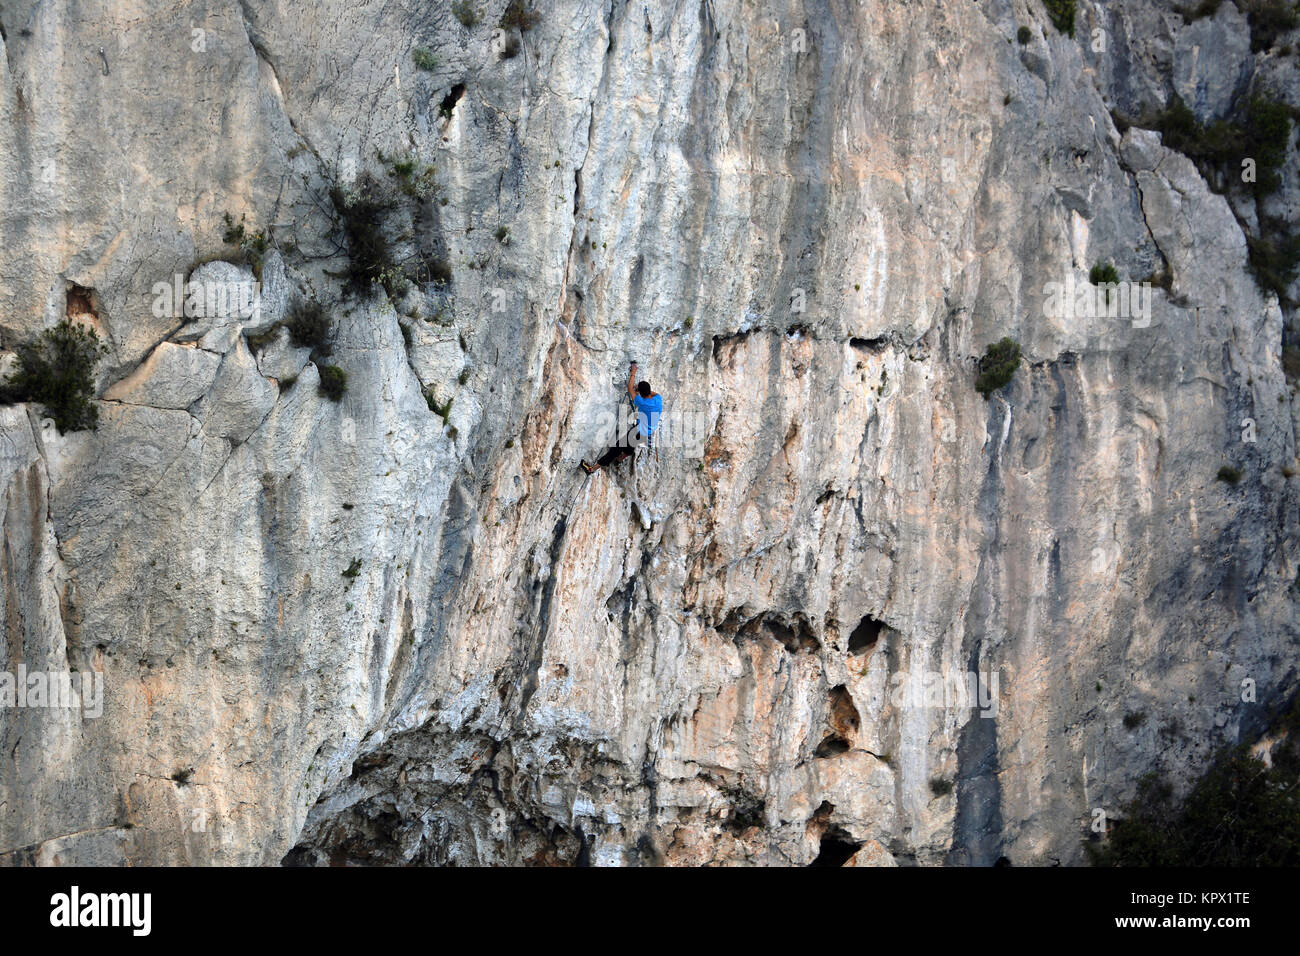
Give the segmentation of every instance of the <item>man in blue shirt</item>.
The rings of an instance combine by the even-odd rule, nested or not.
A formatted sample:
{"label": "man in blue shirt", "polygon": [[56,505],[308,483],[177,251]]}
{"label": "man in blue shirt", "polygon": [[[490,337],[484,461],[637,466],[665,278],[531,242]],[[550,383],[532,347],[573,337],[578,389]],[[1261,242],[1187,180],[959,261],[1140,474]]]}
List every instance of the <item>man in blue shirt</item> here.
{"label": "man in blue shirt", "polygon": [[[626,388],[637,413],[636,431],[641,439],[649,442],[659,422],[663,407],[663,397],[653,391],[647,380],[636,383],[637,363],[631,362]],[[632,454],[635,443],[630,429],[623,443],[611,447],[593,464],[584,459],[580,466],[589,474],[609,465],[620,463]]]}

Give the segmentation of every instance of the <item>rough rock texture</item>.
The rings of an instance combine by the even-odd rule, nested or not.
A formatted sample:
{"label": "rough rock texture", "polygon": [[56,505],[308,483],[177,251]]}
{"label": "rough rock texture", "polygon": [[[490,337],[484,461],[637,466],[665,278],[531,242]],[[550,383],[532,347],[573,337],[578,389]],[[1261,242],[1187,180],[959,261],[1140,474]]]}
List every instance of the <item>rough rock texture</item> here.
{"label": "rough rock texture", "polygon": [[[0,669],[103,672],[105,710],[97,719],[71,709],[0,710],[0,862],[702,864],[1078,863],[1097,809],[1112,810],[1157,766],[1184,782],[1216,746],[1260,725],[1266,707],[1295,691],[1299,565],[1292,396],[1280,363],[1284,326],[1295,317],[1253,281],[1237,214],[1190,163],[1139,127],[1120,134],[1111,110],[1135,117],[1179,92],[1203,119],[1219,115],[1256,83],[1300,106],[1295,57],[1250,50],[1246,18],[1231,4],[1189,25],[1165,2],[1080,3],[1074,38],[1056,32],[1037,0],[559,1],[503,57],[501,1],[467,29],[440,3],[0,0],[0,345],[10,351],[68,313],[95,324],[108,343],[97,431],[59,434],[34,405],[0,407]],[[408,201],[386,227],[402,254],[425,251],[450,262],[453,278],[395,299],[346,292],[331,186],[381,179],[394,156],[434,165],[438,194]],[[154,306],[154,285],[192,278],[195,265],[239,252],[223,241],[225,213],[271,244],[258,260],[263,312],[185,320]],[[696,448],[668,442],[629,469],[583,478],[636,357],[673,412],[704,425]],[[1125,280],[1172,271],[1148,322],[1045,314],[1047,283],[1085,282],[1091,265],[1112,259]],[[348,374],[337,404],[317,392],[320,362],[279,329],[291,300],[317,299],[336,327],[330,362]],[[1019,340],[1026,358],[1010,387],[986,400],[973,389],[975,362],[989,341]],[[983,709],[898,692],[996,674]],[[1295,222],[1300,194],[1294,137],[1270,212]],[[246,281],[239,265],[202,265],[198,278]]]}

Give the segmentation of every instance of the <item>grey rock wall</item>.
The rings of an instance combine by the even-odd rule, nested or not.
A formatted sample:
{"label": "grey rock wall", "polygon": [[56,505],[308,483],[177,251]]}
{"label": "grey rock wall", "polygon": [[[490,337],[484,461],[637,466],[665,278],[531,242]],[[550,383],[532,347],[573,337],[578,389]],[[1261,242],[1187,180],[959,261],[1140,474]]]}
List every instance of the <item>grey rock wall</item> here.
{"label": "grey rock wall", "polygon": [[[1293,313],[1251,277],[1244,231],[1257,210],[1230,203],[1151,131],[1117,129],[1111,110],[1137,117],[1177,92],[1206,120],[1261,84],[1300,107],[1294,56],[1250,51],[1247,19],[1231,4],[1190,25],[1163,2],[1080,3],[1075,38],[1060,35],[1037,2],[544,3],[517,56],[503,58],[496,0],[468,30],[443,3],[2,2],[0,345],[9,352],[67,314],[95,325],[111,349],[100,367],[100,428],[60,435],[35,404],[0,407],[4,640],[0,669],[102,673],[104,712],[18,707],[0,710],[0,860],[11,863],[386,863],[799,864],[1078,863],[1097,809],[1113,813],[1153,767],[1185,782],[1216,747],[1250,730],[1297,685],[1295,431],[1280,349]],[[399,295],[348,293],[329,189],[387,175],[396,156],[434,166],[435,197],[404,200],[387,225],[398,254],[445,257],[453,280]],[[576,462],[599,451],[631,357],[699,437],[588,480]],[[1048,283],[1078,282],[1108,259],[1126,281],[1172,272],[1146,319],[1048,314]],[[185,320],[155,309],[156,285],[175,279],[262,283],[259,314]],[[328,361],[271,327],[305,299],[323,303],[337,330]],[[978,355],[1003,335],[1018,339],[1026,359],[1009,388],[985,400],[973,387]],[[226,213],[270,240],[255,275],[224,240]],[[1294,137],[1270,213],[1296,222],[1299,188]],[[316,389],[325,360],[348,374],[340,403]],[[981,709],[942,691],[983,674]],[[1215,479],[1224,464],[1244,472],[1235,486]]]}

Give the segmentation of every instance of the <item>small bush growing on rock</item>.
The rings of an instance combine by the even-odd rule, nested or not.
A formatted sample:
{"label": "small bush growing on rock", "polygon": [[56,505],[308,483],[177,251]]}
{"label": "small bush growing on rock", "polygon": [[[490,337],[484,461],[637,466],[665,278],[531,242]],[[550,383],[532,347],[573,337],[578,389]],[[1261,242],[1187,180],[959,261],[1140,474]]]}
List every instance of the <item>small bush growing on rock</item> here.
{"label": "small bush growing on rock", "polygon": [[452,12],[459,22],[467,29],[471,29],[480,22],[480,14],[477,8],[467,0],[456,0],[451,6]]}
{"label": "small bush growing on rock", "polygon": [[431,179],[432,167],[421,168],[411,160],[393,164],[389,172],[398,180],[396,184],[382,182],[366,173],[350,191],[336,184],[328,192],[342,239],[339,249],[349,257],[347,267],[340,275],[345,279],[348,290],[354,294],[368,295],[376,284],[381,285],[391,300],[399,299],[412,282],[449,285],[453,278],[448,259],[429,250],[417,250],[398,262],[387,234],[388,221],[393,214],[409,206],[402,194],[423,201],[435,187]]}
{"label": "small bush growing on rock", "polygon": [[1280,723],[1288,729],[1272,747],[1271,767],[1252,754],[1248,744],[1222,749],[1182,802],[1175,801],[1173,787],[1156,773],[1149,774],[1140,781],[1134,799],[1123,807],[1105,843],[1084,843],[1091,864],[1100,866],[1187,867],[1226,866],[1300,866],[1300,736],[1294,726],[1295,708]]}
{"label": "small bush growing on rock", "polygon": [[367,293],[373,285],[395,269],[390,246],[383,230],[384,221],[393,204],[382,196],[373,180],[367,176],[362,178],[355,192],[349,193],[339,186],[332,187],[329,194],[342,227],[349,257],[349,264],[344,274],[350,289],[355,292]]}
{"label": "small bush growing on rock", "polygon": [[1031,42],[1033,35],[1032,30],[1027,26],[1020,26],[1017,31],[1017,39],[1020,45],[1026,45]]}
{"label": "small bush growing on rock", "polygon": [[1051,20],[1058,31],[1071,37],[1075,36],[1076,0],[1044,0],[1044,4]]}
{"label": "small bush growing on rock", "polygon": [[1286,103],[1262,95],[1252,97],[1233,117],[1202,125],[1180,97],[1174,94],[1163,112],[1142,120],[1142,124],[1160,132],[1165,146],[1182,153],[1196,163],[1213,189],[1220,192],[1241,183],[1241,162],[1244,157],[1256,160],[1256,175],[1253,189],[1257,196],[1268,195],[1281,185],[1278,170],[1284,162],[1291,131],[1292,110]]}
{"label": "small bush growing on rock", "polygon": [[1145,712],[1139,711],[1125,713],[1122,723],[1126,729],[1133,730],[1139,727],[1145,722],[1146,716]]}
{"label": "small bush growing on rock", "polygon": [[1238,0],[1238,4],[1248,16],[1252,51],[1257,53],[1272,48],[1280,36],[1300,25],[1300,15],[1293,0]]}
{"label": "small bush growing on rock", "polygon": [[318,366],[319,380],[318,392],[335,402],[339,402],[347,389],[347,375],[340,367],[333,365]]}
{"label": "small bush growing on rock", "polygon": [[1289,379],[1295,379],[1300,378],[1300,347],[1292,346],[1284,346],[1282,353],[1282,364],[1285,376]]}
{"label": "small bush growing on rock", "polygon": [[1118,272],[1113,263],[1107,263],[1098,262],[1090,269],[1089,280],[1093,285],[1112,284],[1117,284],[1120,280]]}
{"label": "small bush growing on rock", "polygon": [[236,223],[228,212],[223,215],[226,227],[223,233],[223,240],[226,244],[238,247],[241,259],[253,267],[255,273],[260,273],[265,254],[270,247],[270,242],[264,230],[249,232],[245,224],[245,217],[241,216],[240,222]]}
{"label": "small bush growing on rock", "polygon": [[436,57],[429,49],[422,47],[415,47],[412,52],[412,58],[415,65],[419,70],[429,72],[435,71],[439,63]]}
{"label": "small bush growing on rock", "polygon": [[309,347],[327,356],[331,349],[331,323],[322,306],[314,301],[299,301],[293,306],[285,323],[288,329],[293,344],[300,347]]}
{"label": "small bush growing on rock", "polygon": [[999,342],[989,345],[979,363],[979,373],[976,379],[975,387],[987,400],[991,394],[1009,383],[1020,363],[1021,353],[1018,343],[1008,337],[1004,337]]}
{"label": "small bush growing on rock", "polygon": [[278,336],[282,323],[277,323],[261,332],[247,335],[246,339],[250,353],[257,354],[273,342]]}
{"label": "small bush growing on rock", "polygon": [[426,403],[429,409],[446,421],[449,417],[450,410],[455,397],[450,398],[444,403],[437,402],[433,390],[430,389],[425,392]]}
{"label": "small bush growing on rock", "polygon": [[17,348],[17,367],[0,396],[6,403],[25,401],[40,403],[61,433],[98,427],[98,409],[91,401],[94,391],[93,368],[106,351],[94,329],[64,320],[54,327],[45,330],[36,342]]}
{"label": "small bush growing on rock", "polygon": [[[1181,99],[1174,95],[1164,111],[1143,121],[1143,125],[1161,131],[1163,144],[1191,158],[1198,166],[1211,188],[1219,193],[1238,188],[1252,190],[1257,200],[1274,192],[1282,184],[1279,171],[1284,164],[1292,134],[1293,108],[1284,102],[1257,94],[1240,106],[1234,116],[1203,126]],[[1251,269],[1261,289],[1274,292],[1283,301],[1300,268],[1300,237],[1292,233],[1286,220],[1260,216],[1258,235],[1247,237]],[[1254,182],[1243,181],[1242,158],[1254,159]]]}
{"label": "small bush growing on rock", "polygon": [[526,32],[534,28],[540,21],[540,14],[535,8],[527,6],[524,0],[509,0],[502,14],[500,21],[500,27],[507,29],[514,28],[522,32]]}
{"label": "small bush growing on rock", "polygon": [[354,558],[346,569],[341,572],[341,576],[348,578],[350,582],[355,579],[359,574],[362,563],[360,558]]}
{"label": "small bush growing on rock", "polygon": [[930,780],[930,788],[932,793],[936,796],[944,796],[952,792],[953,786],[952,781],[946,778],[941,778],[937,777]]}
{"label": "small bush growing on rock", "polygon": [[[1113,286],[1118,284],[1120,280],[1119,274],[1113,263],[1108,262],[1104,263],[1098,261],[1091,269],[1089,275],[1089,282],[1096,286]],[[1115,290],[1107,287],[1106,292],[1107,305],[1110,305]]]}
{"label": "small bush growing on rock", "polygon": [[1203,0],[1194,7],[1177,7],[1177,12],[1188,22],[1207,17],[1213,17],[1217,12],[1223,0]]}
{"label": "small bush growing on rock", "polygon": [[1280,301],[1285,303],[1288,299],[1287,292],[1300,270],[1300,235],[1288,233],[1284,224],[1269,227],[1269,235],[1257,237],[1247,237],[1249,260],[1251,270],[1261,288],[1277,295]]}
{"label": "small bush growing on rock", "polygon": [[1224,465],[1219,469],[1216,476],[1217,480],[1231,485],[1235,485],[1239,483],[1243,477],[1243,473],[1241,469],[1231,466]]}
{"label": "small bush growing on rock", "polygon": [[411,157],[389,160],[381,153],[379,157],[381,161],[387,162],[389,175],[395,179],[402,192],[409,197],[421,200],[429,199],[437,193],[438,187],[435,180],[436,168],[430,164],[424,164]]}

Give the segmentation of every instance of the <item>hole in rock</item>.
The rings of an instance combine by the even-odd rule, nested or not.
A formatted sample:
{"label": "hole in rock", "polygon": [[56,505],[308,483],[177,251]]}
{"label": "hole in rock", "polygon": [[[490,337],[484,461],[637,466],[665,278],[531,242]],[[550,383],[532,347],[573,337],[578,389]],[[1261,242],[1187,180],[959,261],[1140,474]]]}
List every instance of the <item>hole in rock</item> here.
{"label": "hole in rock", "polygon": [[457,83],[452,87],[448,93],[442,100],[439,107],[439,113],[449,120],[455,107],[463,96],[466,90],[465,84],[461,83]]}
{"label": "hole in rock", "polygon": [[805,620],[797,617],[792,626],[764,616],[761,620],[761,627],[783,646],[791,654],[802,650],[812,652],[820,649],[820,643]]}
{"label": "hole in rock", "polygon": [[814,751],[814,758],[826,758],[841,755],[850,749],[849,742],[837,734],[832,733],[826,736]]}
{"label": "hole in rock", "polygon": [[862,846],[861,842],[853,841],[845,831],[837,827],[829,830],[821,837],[819,852],[817,856],[810,865],[814,867],[842,867]]}
{"label": "hole in rock", "polygon": [[887,342],[886,337],[870,338],[851,338],[849,343],[852,348],[860,352],[878,352],[884,349]]}
{"label": "hole in rock", "polygon": [[861,654],[874,647],[884,628],[884,624],[868,615],[863,617],[850,635],[848,650],[850,654]]}
{"label": "hole in rock", "polygon": [[66,298],[65,315],[70,318],[77,316],[88,316],[97,319],[98,313],[95,303],[95,294],[93,289],[71,283],[66,292]]}
{"label": "hole in rock", "polygon": [[838,685],[829,692],[829,723],[832,730],[838,735],[846,738],[855,733],[860,728],[860,716],[845,685]]}
{"label": "hole in rock", "polygon": [[727,335],[713,335],[712,340],[712,351],[714,362],[722,366],[725,361],[729,363],[738,347],[744,344],[750,335],[750,331],[740,331]]}

